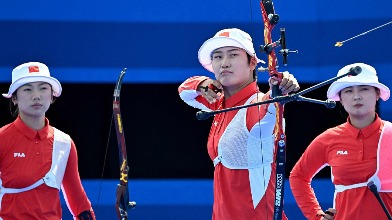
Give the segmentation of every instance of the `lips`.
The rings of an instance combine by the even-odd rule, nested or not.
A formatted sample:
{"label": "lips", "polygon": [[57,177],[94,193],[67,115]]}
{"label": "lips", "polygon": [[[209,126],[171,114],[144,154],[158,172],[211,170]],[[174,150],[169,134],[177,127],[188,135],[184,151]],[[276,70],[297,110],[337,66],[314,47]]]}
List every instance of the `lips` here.
{"label": "lips", "polygon": [[232,73],[230,71],[226,70],[225,70],[221,72],[221,74],[225,74]]}
{"label": "lips", "polygon": [[32,107],[41,107],[42,105],[43,104],[35,103],[37,104],[33,104]]}

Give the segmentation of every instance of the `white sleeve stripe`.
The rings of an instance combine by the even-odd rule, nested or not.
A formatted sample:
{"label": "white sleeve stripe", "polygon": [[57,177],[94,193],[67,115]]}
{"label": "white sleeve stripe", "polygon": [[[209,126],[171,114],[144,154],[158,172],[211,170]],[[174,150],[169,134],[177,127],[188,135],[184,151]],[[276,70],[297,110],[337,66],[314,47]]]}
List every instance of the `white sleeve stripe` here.
{"label": "white sleeve stripe", "polygon": [[195,108],[196,108],[207,111],[212,111],[208,107],[201,103],[195,100],[197,99],[195,99],[199,94],[195,91],[197,90],[184,90],[179,94],[181,99],[187,104]]}

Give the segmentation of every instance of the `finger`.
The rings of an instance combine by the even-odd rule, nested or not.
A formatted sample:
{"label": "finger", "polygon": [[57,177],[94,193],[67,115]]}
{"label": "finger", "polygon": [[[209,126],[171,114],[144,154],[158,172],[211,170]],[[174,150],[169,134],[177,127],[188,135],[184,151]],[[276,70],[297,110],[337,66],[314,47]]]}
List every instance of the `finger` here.
{"label": "finger", "polygon": [[285,90],[283,91],[286,91],[288,93],[295,91],[296,91],[300,88],[296,88],[298,87],[294,84],[291,85],[291,86],[284,88]]}
{"label": "finger", "polygon": [[328,214],[332,216],[337,213],[336,209],[330,208],[327,210],[326,209],[326,214]]}
{"label": "finger", "polygon": [[284,83],[282,84],[281,82],[281,88],[287,90],[291,87],[292,87],[294,82],[291,80],[289,80]]}
{"label": "finger", "polygon": [[221,95],[217,93],[221,93],[223,91],[221,90],[215,91],[209,90],[212,92],[208,94],[213,98],[214,103],[215,102],[221,98]]}
{"label": "finger", "polygon": [[299,90],[300,88],[300,87],[296,79],[289,81],[286,83],[287,84],[283,86],[283,89],[289,92],[294,92]]}
{"label": "finger", "polygon": [[223,90],[223,86],[217,81],[215,80],[213,81],[209,84],[216,88],[220,90]]}
{"label": "finger", "polygon": [[333,220],[335,218],[334,215],[336,214],[336,210],[332,208],[329,208],[329,209],[325,211],[325,218],[329,220]]}
{"label": "finger", "polygon": [[205,93],[203,93],[203,97],[211,104],[214,103],[214,99],[209,95]]}
{"label": "finger", "polygon": [[295,87],[293,91],[295,92],[299,90],[300,88],[301,87],[297,84],[295,84]]}
{"label": "finger", "polygon": [[284,87],[288,84],[292,84],[295,80],[295,78],[292,74],[288,74],[288,72],[283,72],[286,73],[282,79],[282,81],[280,85],[282,86],[280,87]]}
{"label": "finger", "polygon": [[279,87],[282,88],[286,87],[286,86],[289,81],[289,79],[287,78],[282,78],[281,82],[280,83]]}
{"label": "finger", "polygon": [[279,82],[279,80],[274,77],[270,77],[268,80],[270,86],[277,85]]}
{"label": "finger", "polygon": [[211,104],[216,102],[219,98],[219,95],[218,97],[217,93],[210,89],[206,90],[208,91],[203,91],[202,94],[205,99],[210,103],[211,103]]}

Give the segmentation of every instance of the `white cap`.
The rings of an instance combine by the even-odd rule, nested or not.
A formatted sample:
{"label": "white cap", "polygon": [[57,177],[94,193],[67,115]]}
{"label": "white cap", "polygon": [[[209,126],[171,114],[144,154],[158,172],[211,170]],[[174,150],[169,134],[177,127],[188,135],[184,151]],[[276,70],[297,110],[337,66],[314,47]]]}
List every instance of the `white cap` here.
{"label": "white cap", "polygon": [[380,95],[381,99],[385,101],[389,99],[390,95],[390,91],[388,87],[381,83],[379,83],[376,71],[372,66],[362,63],[355,63],[346,66],[339,70],[337,76],[343,75],[350,71],[350,68],[358,66],[362,68],[362,72],[355,76],[350,75],[339,79],[331,84],[327,92],[327,98],[336,101],[340,101],[339,92],[343,89],[351,86],[362,85],[367,85],[376,87],[380,89]]}
{"label": "white cap", "polygon": [[29,62],[20,65],[13,69],[12,74],[12,83],[9,88],[8,94],[1,94],[7,98],[11,98],[13,93],[21,86],[28,83],[34,82],[38,82],[40,81],[49,83],[52,87],[54,96],[58,97],[61,95],[62,89],[60,82],[56,79],[50,76],[50,73],[48,68],[45,64],[37,62]]}
{"label": "white cap", "polygon": [[214,37],[206,40],[200,48],[198,52],[198,58],[203,67],[205,67],[208,71],[213,72],[212,65],[212,52],[219,48],[230,46],[239,48],[243,49],[251,56],[255,56],[258,62],[266,63],[264,61],[260,60],[256,57],[255,51],[253,45],[252,39],[249,34],[239,29],[235,28],[229,29],[224,29],[216,33]]}

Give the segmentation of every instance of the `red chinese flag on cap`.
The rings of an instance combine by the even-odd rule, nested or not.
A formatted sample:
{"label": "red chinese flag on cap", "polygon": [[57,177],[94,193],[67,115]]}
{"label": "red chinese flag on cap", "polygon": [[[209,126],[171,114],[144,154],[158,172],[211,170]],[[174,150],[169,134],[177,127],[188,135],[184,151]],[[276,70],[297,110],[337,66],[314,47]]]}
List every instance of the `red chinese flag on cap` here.
{"label": "red chinese flag on cap", "polygon": [[229,32],[223,32],[218,35],[220,36],[229,37]]}
{"label": "red chinese flag on cap", "polygon": [[29,69],[29,73],[38,72],[39,72],[39,67],[37,66],[30,66],[28,67]]}

